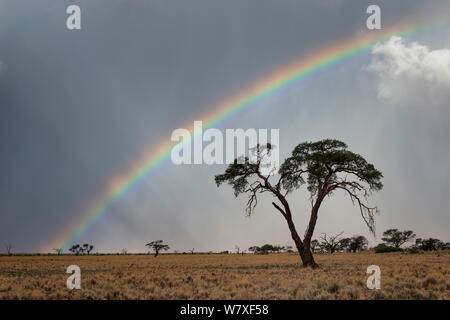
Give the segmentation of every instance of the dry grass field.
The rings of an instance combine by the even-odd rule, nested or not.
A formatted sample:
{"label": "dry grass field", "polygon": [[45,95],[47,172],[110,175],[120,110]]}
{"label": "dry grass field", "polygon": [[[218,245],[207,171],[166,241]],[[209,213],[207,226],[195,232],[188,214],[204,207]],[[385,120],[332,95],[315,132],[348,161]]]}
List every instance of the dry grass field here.
{"label": "dry grass field", "polygon": [[[322,266],[317,271],[300,267],[298,255],[293,254],[247,255],[209,255],[205,254],[183,255],[161,255],[156,258],[149,255],[31,256],[0,256],[0,299],[446,299],[450,299],[450,252],[417,254],[395,253],[375,254],[371,252],[356,253],[316,254],[316,261]],[[381,290],[366,289],[366,268],[373,263],[381,268]],[[81,268],[81,290],[67,290],[66,281],[69,275],[65,273],[66,268],[74,263]]]}

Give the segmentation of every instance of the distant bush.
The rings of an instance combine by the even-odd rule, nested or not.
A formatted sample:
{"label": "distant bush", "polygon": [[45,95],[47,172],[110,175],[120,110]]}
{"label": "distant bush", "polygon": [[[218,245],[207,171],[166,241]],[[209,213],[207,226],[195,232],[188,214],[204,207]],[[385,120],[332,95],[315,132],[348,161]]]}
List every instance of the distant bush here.
{"label": "distant bush", "polygon": [[413,246],[409,248],[408,249],[408,253],[413,254],[419,254],[420,252],[420,251],[417,247]]}
{"label": "distant bush", "polygon": [[400,252],[404,251],[404,249],[391,246],[389,246],[383,243],[381,243],[375,247],[375,253],[379,253],[394,252]]}
{"label": "distant bush", "polygon": [[438,239],[431,238],[427,239],[423,239],[419,238],[417,239],[416,240],[415,246],[418,249],[426,251],[434,251],[441,250],[450,249],[450,243],[445,243],[442,241]]}

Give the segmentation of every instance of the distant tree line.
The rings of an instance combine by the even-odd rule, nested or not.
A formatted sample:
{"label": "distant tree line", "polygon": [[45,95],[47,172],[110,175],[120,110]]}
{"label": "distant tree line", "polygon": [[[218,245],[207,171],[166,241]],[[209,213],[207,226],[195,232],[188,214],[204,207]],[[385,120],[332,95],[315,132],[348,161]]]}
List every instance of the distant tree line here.
{"label": "distant tree line", "polygon": [[293,252],[292,247],[293,246],[281,246],[266,244],[260,247],[258,246],[253,246],[249,248],[248,247],[248,251],[253,253],[256,254],[265,254],[274,253],[289,252]]}
{"label": "distant tree line", "polygon": [[[375,253],[394,252],[406,250],[411,253],[417,253],[421,251],[427,251],[450,250],[450,242],[444,242],[438,239],[432,238],[424,239],[420,238],[416,238],[416,234],[410,230],[401,231],[393,228],[383,232],[382,242],[375,247]],[[311,241],[311,251],[314,253],[328,253],[332,254],[336,252],[360,252],[368,249],[368,240],[363,235],[355,235],[351,237],[342,237],[343,231],[336,235],[329,235],[322,233],[319,239],[315,239]],[[248,251],[255,254],[284,253],[294,253],[293,247],[289,245],[284,246],[265,244],[261,246],[251,246]],[[162,240],[156,240],[145,244],[153,253],[156,258],[161,251],[167,251],[171,248]],[[75,255],[86,254],[90,254],[94,248],[94,245],[86,243],[82,245],[75,244],[67,250]],[[5,249],[7,255],[12,255],[13,246],[9,243],[4,245]],[[232,254],[230,250],[216,252],[211,251],[203,253],[208,254]],[[63,254],[63,248],[53,248],[55,254],[59,255]],[[236,254],[244,254],[247,252],[236,245]],[[129,251],[126,249],[122,249],[121,254],[126,255]],[[413,245],[408,246],[404,246],[406,243],[415,241]],[[194,254],[194,248],[187,251],[191,254]],[[178,250],[173,252],[178,255]],[[21,254],[24,255],[33,255],[31,254]],[[187,254],[185,251],[181,254]],[[200,254],[203,252],[195,252]],[[40,253],[35,254],[40,256]]]}
{"label": "distant tree line", "polygon": [[379,253],[401,251],[407,250],[412,253],[417,253],[420,251],[434,251],[441,250],[450,249],[450,242],[445,243],[441,240],[432,238],[426,239],[419,238],[415,239],[415,243],[405,248],[401,246],[408,242],[412,242],[416,236],[413,231],[409,230],[404,231],[400,231],[397,229],[387,229],[383,234],[383,243],[381,243],[375,247],[375,252]]}
{"label": "distant tree line", "polygon": [[417,249],[425,251],[430,251],[443,250],[450,249],[450,242],[448,242],[444,243],[444,242],[438,239],[431,238],[427,239],[423,239],[420,238],[416,239],[415,245],[412,246],[411,249]]}
{"label": "distant tree line", "polygon": [[346,252],[357,252],[369,249],[368,248],[368,241],[365,236],[360,235],[356,235],[349,238],[341,237],[342,232],[334,236],[328,235],[326,233],[322,233],[320,237],[320,241],[316,239],[311,241],[311,250],[315,253],[325,253]]}

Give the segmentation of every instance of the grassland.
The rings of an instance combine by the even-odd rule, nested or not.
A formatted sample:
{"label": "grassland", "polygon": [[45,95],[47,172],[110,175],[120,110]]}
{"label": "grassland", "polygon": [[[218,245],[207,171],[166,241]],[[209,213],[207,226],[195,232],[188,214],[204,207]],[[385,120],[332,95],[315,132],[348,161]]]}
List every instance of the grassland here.
{"label": "grassland", "polygon": [[[299,266],[299,258],[296,254],[244,255],[209,255],[205,254],[183,255],[161,255],[156,258],[150,255],[30,256],[0,256],[0,299],[446,299],[450,299],[450,252],[417,254],[395,253],[375,254],[371,252],[356,253],[316,254],[316,261],[321,265],[320,269],[313,270]],[[81,268],[81,290],[67,290],[66,281],[69,275],[65,273],[66,268],[74,263]],[[366,286],[367,275],[366,270],[368,266],[375,264],[381,268],[381,290],[369,290]]]}

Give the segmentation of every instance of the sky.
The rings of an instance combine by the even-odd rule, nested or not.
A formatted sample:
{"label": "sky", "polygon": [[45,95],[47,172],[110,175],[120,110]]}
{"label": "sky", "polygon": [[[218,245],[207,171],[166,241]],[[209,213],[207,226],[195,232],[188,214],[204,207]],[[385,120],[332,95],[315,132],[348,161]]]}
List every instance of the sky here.
{"label": "sky", "polygon": [[[220,102],[290,62],[333,44],[366,32],[366,9],[372,1],[328,0],[321,1],[217,0],[141,0],[53,1],[0,0],[0,244],[11,243],[15,252],[37,252],[86,212],[88,207],[105,189],[111,179],[126,171],[143,153],[170,139],[172,131],[200,119]],[[450,242],[450,103],[450,13],[447,25],[408,37],[394,37],[349,61],[314,76],[285,92],[218,126],[220,130],[242,128],[279,129],[281,162],[300,142],[331,138],[345,141],[351,150],[362,155],[383,173],[384,189],[369,200],[381,210],[376,219],[376,237],[371,236],[357,209],[345,195],[337,193],[322,203],[314,238],[322,234],[366,235],[372,245],[381,241],[382,232],[389,228],[414,231],[419,238],[431,237]],[[225,171],[226,165],[177,165],[167,162],[114,205],[78,239],[79,243],[92,243],[98,252],[146,252],[145,243],[162,238],[174,250],[219,251],[265,244],[293,245],[286,223],[271,205],[272,197],[263,194],[253,215],[247,218],[244,212],[246,196],[235,198],[230,187],[216,188],[214,176]],[[382,27],[416,19],[432,20],[435,13],[450,12],[450,1],[397,0],[380,2]],[[301,190],[289,196],[299,234],[303,234],[309,217],[310,207],[307,191]],[[81,7],[81,30],[68,30],[66,9],[71,3]]]}

